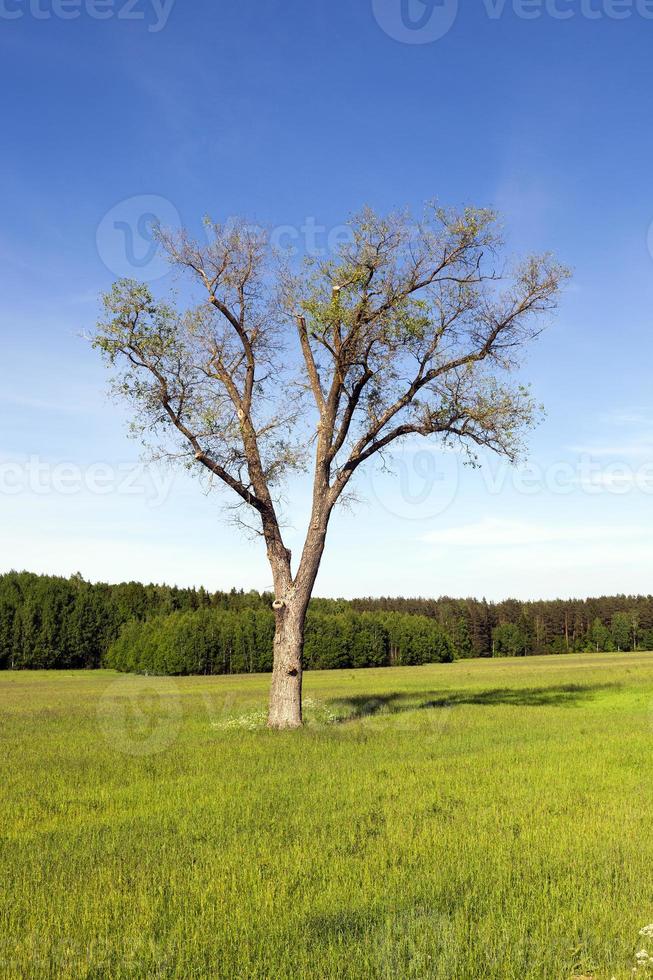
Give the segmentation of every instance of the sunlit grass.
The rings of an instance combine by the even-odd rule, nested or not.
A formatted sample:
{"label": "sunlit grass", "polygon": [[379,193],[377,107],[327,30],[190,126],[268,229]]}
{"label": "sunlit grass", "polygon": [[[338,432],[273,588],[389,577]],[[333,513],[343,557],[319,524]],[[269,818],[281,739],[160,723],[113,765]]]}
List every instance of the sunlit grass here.
{"label": "sunlit grass", "polygon": [[2,818],[1,843],[0,975],[10,977],[361,977],[513,978],[630,977],[641,927],[653,920],[653,653],[471,662],[418,668],[310,673],[305,680],[308,726],[298,734],[272,734],[262,726],[268,677],[144,679],[106,673],[0,673]]}

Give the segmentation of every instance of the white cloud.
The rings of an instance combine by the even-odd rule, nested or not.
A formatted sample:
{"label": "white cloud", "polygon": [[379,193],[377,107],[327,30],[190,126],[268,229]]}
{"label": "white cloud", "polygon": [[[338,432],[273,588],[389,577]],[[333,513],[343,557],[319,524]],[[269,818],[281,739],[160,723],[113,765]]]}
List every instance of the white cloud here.
{"label": "white cloud", "polygon": [[500,519],[485,519],[478,522],[430,532],[422,540],[435,545],[466,547],[478,549],[505,548],[519,548],[560,543],[568,545],[589,543],[604,546],[606,542],[640,541],[653,535],[653,528],[643,525],[588,525],[552,526],[541,524]]}
{"label": "white cloud", "polygon": [[548,524],[529,520],[487,519],[431,532],[422,538],[424,550],[419,572],[422,581],[442,581],[447,594],[485,596],[490,599],[502,599],[509,595],[521,599],[530,599],[644,592],[650,591],[651,557],[653,546],[653,528],[647,524]]}

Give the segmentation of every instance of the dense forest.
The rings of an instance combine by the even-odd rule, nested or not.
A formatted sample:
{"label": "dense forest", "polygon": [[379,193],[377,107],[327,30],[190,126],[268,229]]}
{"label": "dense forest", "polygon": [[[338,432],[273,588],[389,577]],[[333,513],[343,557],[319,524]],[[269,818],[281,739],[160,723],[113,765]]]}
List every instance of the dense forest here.
{"label": "dense forest", "polygon": [[[134,583],[91,584],[78,575],[68,579],[14,571],[0,576],[0,669],[109,667],[158,673],[234,673],[270,670],[273,628],[272,595],[255,592],[218,592]],[[587,651],[653,649],[653,596],[620,596],[592,599],[489,603],[484,600],[440,598],[314,599],[310,605],[305,654],[308,668],[356,667],[426,663],[473,657],[510,656]]]}
{"label": "dense forest", "polygon": [[[104,657],[104,665],[121,670],[159,674],[240,673],[272,671],[274,619],[272,611],[247,608],[235,613],[211,608],[127,623]],[[307,617],[304,657],[307,669],[356,668],[395,665],[417,665],[433,662],[451,662],[455,655],[453,645],[440,625],[431,618],[394,613],[322,613],[311,610]]]}

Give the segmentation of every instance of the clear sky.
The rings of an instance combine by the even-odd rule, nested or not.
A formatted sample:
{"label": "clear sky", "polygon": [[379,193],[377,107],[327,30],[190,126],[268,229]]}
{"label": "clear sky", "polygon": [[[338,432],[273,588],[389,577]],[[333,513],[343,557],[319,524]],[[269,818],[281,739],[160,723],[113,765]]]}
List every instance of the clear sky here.
{"label": "clear sky", "polygon": [[[542,597],[653,590],[653,415],[651,322],[653,317],[653,2],[643,0],[443,0],[120,0],[0,0],[0,71],[2,75],[0,374],[0,569],[23,568],[115,581],[130,578],[217,587],[266,588],[272,583],[259,542],[247,542],[225,521],[221,501],[183,474],[138,471],[138,446],[126,438],[125,415],[105,397],[105,368],[79,334],[95,324],[98,293],[122,273],[151,280],[156,291],[169,284],[147,238],[148,216],[198,229],[204,213],[220,220],[237,213],[272,226],[300,249],[328,249],[347,214],[367,203],[381,211],[438,197],[442,203],[497,206],[504,214],[510,252],[553,250],[576,272],[555,324],[536,345],[523,372],[549,413],[530,441],[530,470],[515,472],[489,458],[476,472],[460,466],[456,456],[407,446],[393,478],[369,469],[357,486],[362,499],[354,511],[337,514],[316,592],[325,595],[398,594]],[[289,543],[298,549],[308,490],[301,479],[288,486]]]}

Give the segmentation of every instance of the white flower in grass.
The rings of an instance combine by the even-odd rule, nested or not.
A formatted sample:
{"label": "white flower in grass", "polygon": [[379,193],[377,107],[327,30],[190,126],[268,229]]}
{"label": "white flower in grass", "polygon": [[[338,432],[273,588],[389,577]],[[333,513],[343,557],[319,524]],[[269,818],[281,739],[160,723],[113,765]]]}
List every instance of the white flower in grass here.
{"label": "white flower in grass", "polygon": [[635,959],[640,963],[648,962],[650,958],[646,950],[642,949],[636,953]]}
{"label": "white flower in grass", "polygon": [[651,924],[646,926],[639,931],[639,935],[645,937],[649,938],[653,938],[653,924]]}
{"label": "white flower in grass", "polygon": [[267,714],[263,711],[255,711],[221,721],[212,723],[212,727],[217,729],[226,730],[243,729],[251,731],[255,731],[266,726]]}

